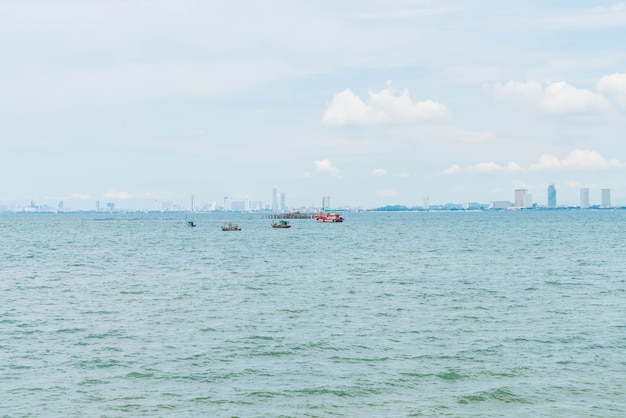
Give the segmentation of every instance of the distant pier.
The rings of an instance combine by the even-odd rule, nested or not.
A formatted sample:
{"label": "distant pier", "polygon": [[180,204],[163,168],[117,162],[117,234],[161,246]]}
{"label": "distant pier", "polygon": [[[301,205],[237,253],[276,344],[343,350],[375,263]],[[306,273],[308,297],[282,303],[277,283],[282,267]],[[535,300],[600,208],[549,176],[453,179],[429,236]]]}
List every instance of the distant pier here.
{"label": "distant pier", "polygon": [[312,213],[282,213],[280,214],[267,214],[263,215],[264,219],[312,219],[314,214]]}

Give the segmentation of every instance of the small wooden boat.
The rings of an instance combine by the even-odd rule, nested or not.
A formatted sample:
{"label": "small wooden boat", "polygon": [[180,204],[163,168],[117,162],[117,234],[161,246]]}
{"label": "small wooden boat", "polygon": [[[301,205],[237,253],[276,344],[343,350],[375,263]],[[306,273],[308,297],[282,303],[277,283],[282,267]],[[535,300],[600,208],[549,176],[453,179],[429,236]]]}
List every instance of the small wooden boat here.
{"label": "small wooden boat", "polygon": [[196,227],[197,225],[192,221],[187,221],[186,224],[187,227]]}
{"label": "small wooden boat", "polygon": [[272,224],[272,228],[289,228],[292,226],[289,222],[284,220],[281,220]]}
{"label": "small wooden boat", "polygon": [[237,225],[230,222],[226,223],[224,223],[221,227],[222,231],[238,231],[242,229]]}

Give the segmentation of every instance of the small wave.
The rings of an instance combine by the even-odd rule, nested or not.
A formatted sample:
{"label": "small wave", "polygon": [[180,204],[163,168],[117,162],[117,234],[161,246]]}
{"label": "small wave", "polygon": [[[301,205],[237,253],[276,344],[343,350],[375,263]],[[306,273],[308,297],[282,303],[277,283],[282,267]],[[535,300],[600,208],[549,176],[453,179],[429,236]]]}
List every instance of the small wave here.
{"label": "small wave", "polygon": [[132,372],[128,374],[127,373],[126,378],[139,379],[153,378],[155,374],[151,373]]}
{"label": "small wave", "polygon": [[443,380],[450,381],[455,381],[463,379],[464,376],[454,371],[450,370],[449,371],[442,373],[437,374],[437,377]]}
{"label": "small wave", "polygon": [[56,331],[56,333],[70,333],[68,334],[75,333],[79,333],[85,331],[85,329],[83,328],[64,328]]}
{"label": "small wave", "polygon": [[473,395],[468,395],[461,398],[458,403],[466,404],[476,402],[483,402],[492,400],[507,403],[531,404],[531,402],[527,399],[514,393],[509,387],[501,387],[481,392]]}

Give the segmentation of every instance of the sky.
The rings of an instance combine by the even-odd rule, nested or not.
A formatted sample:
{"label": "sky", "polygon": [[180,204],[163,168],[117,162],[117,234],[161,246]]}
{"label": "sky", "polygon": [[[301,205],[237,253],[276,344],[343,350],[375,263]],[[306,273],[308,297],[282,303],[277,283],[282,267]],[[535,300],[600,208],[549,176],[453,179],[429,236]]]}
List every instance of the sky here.
{"label": "sky", "polygon": [[539,206],[547,204],[547,185],[556,184],[558,205],[579,205],[580,187],[590,188],[590,204],[600,204],[600,189],[610,187],[613,205],[626,204],[626,3],[617,1],[535,0],[508,2],[485,0],[384,0],[304,1],[282,0],[215,2],[188,0],[0,0],[0,205],[31,203],[87,209],[113,201],[117,207],[150,209],[165,201],[189,207],[192,194],[197,204],[248,199],[270,205],[274,188],[285,194],[288,207],[320,205],[323,196],[331,196],[331,205],[370,208],[391,205],[419,206],[427,196],[431,204],[514,200],[514,189],[525,187]]}

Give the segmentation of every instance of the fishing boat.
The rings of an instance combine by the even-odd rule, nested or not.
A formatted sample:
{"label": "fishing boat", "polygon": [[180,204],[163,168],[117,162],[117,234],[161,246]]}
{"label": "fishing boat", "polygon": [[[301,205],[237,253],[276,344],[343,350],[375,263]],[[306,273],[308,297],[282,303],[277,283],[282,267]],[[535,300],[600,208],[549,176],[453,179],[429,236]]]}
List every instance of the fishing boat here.
{"label": "fishing boat", "polygon": [[287,221],[283,220],[281,220],[272,224],[272,228],[291,228],[292,225]]}
{"label": "fishing boat", "polygon": [[332,223],[336,223],[343,222],[344,220],[340,213],[336,212],[320,212],[312,216],[318,222]]}
{"label": "fishing boat", "polygon": [[187,221],[186,224],[187,227],[196,227],[197,225],[192,221]]}
{"label": "fishing boat", "polygon": [[230,222],[226,223],[227,222],[223,223],[221,227],[222,231],[238,231],[242,229],[237,225]]}

